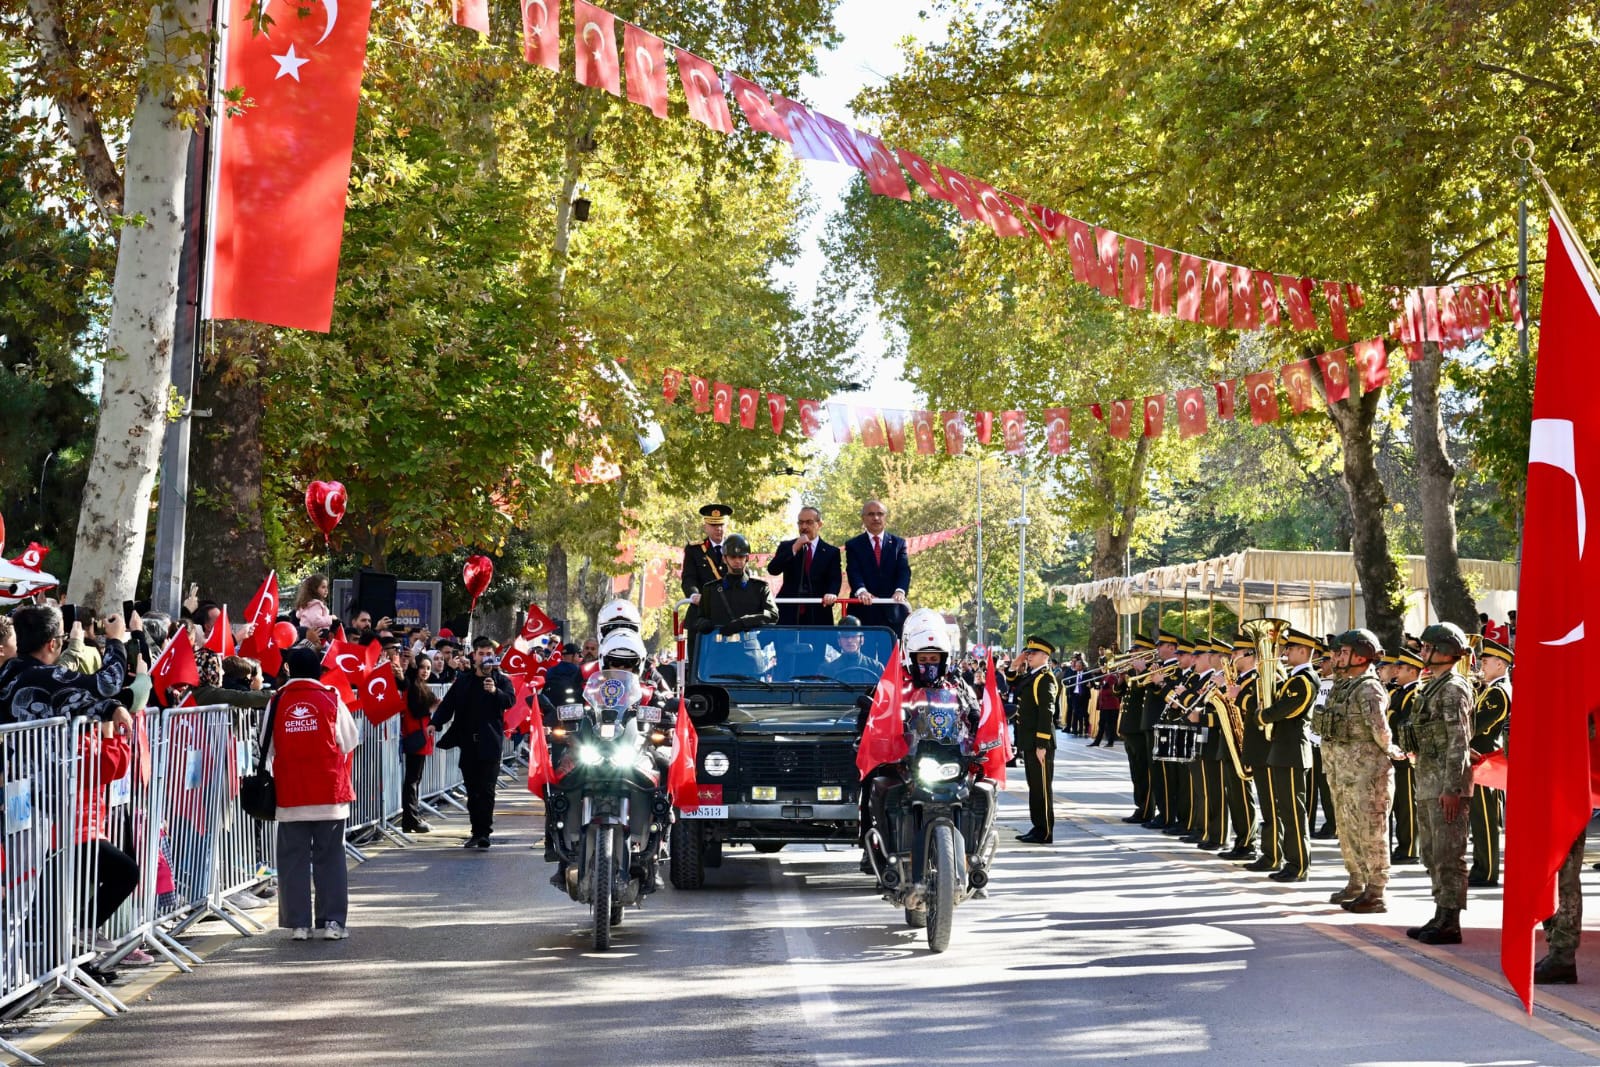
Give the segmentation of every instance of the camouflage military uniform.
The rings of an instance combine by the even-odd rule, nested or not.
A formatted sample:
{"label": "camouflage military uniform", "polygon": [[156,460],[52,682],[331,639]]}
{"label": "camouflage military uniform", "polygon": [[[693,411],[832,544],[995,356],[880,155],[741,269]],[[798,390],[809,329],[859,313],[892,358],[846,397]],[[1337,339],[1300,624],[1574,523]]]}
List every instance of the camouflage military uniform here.
{"label": "camouflage military uniform", "polygon": [[1389,879],[1388,820],[1391,802],[1393,775],[1389,753],[1391,739],[1388,725],[1386,692],[1370,666],[1362,675],[1336,681],[1325,708],[1317,713],[1314,727],[1323,739],[1323,757],[1339,830],[1339,847],[1353,886],[1366,886],[1372,893],[1381,893]]}
{"label": "camouflage military uniform", "polygon": [[[1452,670],[1445,669],[1423,683],[1417,695],[1408,728],[1413,742],[1404,746],[1416,755],[1415,801],[1417,808],[1420,851],[1431,877],[1434,902],[1443,909],[1463,909],[1466,905],[1467,874],[1466,851],[1469,828],[1468,801],[1473,793],[1470,743],[1474,698],[1469,681]],[[1453,794],[1463,799],[1462,811],[1453,822],[1446,820],[1438,798]]]}
{"label": "camouflage military uniform", "polygon": [[1582,928],[1582,895],[1580,875],[1583,865],[1586,837],[1581,831],[1571,850],[1559,869],[1558,878],[1558,907],[1553,916],[1543,922],[1549,951],[1547,959],[1552,963],[1563,965],[1574,965]]}

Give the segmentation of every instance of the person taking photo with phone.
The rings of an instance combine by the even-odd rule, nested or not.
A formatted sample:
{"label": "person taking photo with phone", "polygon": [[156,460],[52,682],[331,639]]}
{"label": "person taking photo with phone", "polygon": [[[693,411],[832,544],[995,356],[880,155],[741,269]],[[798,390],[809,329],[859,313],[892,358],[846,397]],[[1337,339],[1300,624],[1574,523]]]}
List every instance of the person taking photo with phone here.
{"label": "person taking photo with phone", "polygon": [[515,701],[515,692],[510,678],[499,670],[494,641],[481,635],[472,641],[470,668],[457,677],[435,711],[432,722],[436,730],[448,726],[436,747],[443,749],[458,749],[470,820],[470,836],[463,845],[469,849],[488,850],[492,831],[497,777],[500,771],[505,715]]}

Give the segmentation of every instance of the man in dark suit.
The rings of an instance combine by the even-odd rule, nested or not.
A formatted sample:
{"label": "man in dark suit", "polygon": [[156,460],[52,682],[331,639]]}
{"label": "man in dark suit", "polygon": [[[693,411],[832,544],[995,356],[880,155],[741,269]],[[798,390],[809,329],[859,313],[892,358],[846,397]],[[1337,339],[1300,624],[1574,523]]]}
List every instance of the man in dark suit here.
{"label": "man in dark suit", "polygon": [[498,670],[494,641],[481,635],[473,640],[471,672],[458,677],[435,710],[431,724],[437,729],[449,726],[437,746],[442,749],[457,748],[469,810],[470,835],[463,846],[483,850],[490,848],[497,780],[501,769],[504,715],[514,704],[515,692],[510,677]]}
{"label": "man in dark suit", "polygon": [[779,604],[779,625],[832,626],[835,622],[833,604],[842,585],[841,554],[839,548],[821,540],[822,517],[817,507],[805,506],[798,512],[798,537],[780,542],[767,567],[769,574],[782,576],[778,598],[822,598],[822,605]]}
{"label": "man in dark suit", "polygon": [[846,613],[858,617],[864,626],[887,626],[899,636],[908,611],[906,597],[912,579],[905,540],[886,531],[886,509],[880,501],[870,500],[864,504],[861,515],[864,531],[845,543],[845,564],[852,596],[861,602],[849,606]]}
{"label": "man in dark suit", "polygon": [[707,504],[699,509],[703,522],[705,537],[702,542],[692,542],[684,546],[681,585],[684,596],[697,604],[701,587],[710,585],[720,580],[726,572],[721,552],[728,519],[733,517],[733,510],[722,504]]}

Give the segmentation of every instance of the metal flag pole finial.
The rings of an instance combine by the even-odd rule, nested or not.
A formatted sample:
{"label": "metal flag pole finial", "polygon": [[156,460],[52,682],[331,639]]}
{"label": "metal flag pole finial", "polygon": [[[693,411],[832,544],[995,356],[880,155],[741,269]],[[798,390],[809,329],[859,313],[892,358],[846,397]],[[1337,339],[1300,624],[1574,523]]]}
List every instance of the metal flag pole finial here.
{"label": "metal flag pole finial", "polygon": [[[1552,214],[1565,232],[1570,236],[1575,252],[1595,285],[1600,288],[1600,269],[1585,246],[1559,198],[1549,183],[1543,170],[1535,161],[1536,145],[1526,135],[1518,135],[1512,139],[1511,150],[1514,157],[1522,161],[1546,195]],[[1527,310],[1524,306],[1524,317],[1527,318]]]}

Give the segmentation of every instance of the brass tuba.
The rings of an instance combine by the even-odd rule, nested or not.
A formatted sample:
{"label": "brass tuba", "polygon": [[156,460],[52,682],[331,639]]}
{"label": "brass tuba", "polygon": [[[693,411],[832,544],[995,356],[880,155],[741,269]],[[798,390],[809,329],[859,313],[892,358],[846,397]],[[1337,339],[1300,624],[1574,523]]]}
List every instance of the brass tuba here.
{"label": "brass tuba", "polygon": [[1228,697],[1228,689],[1237,682],[1237,669],[1230,659],[1224,666],[1222,673],[1225,682],[1212,684],[1205,697],[1217,717],[1229,758],[1239,778],[1251,781],[1252,775],[1243,764],[1242,751],[1244,740],[1244,725],[1241,712],[1237,704]]}
{"label": "brass tuba", "polygon": [[[1274,618],[1261,618],[1241,621],[1239,630],[1255,647],[1257,662],[1257,714],[1269,707],[1275,699],[1276,689],[1282,678],[1279,661],[1291,624],[1286,620]],[[1262,723],[1263,734],[1270,741],[1272,733],[1272,723]]]}

